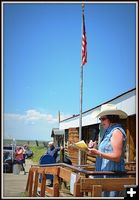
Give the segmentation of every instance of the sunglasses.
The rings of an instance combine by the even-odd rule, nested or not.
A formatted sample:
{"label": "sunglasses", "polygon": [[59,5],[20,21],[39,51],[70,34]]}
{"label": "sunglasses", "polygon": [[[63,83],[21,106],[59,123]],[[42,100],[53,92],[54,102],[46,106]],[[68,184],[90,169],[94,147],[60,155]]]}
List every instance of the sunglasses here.
{"label": "sunglasses", "polygon": [[103,121],[109,118],[105,117],[102,117],[98,119],[102,121]]}

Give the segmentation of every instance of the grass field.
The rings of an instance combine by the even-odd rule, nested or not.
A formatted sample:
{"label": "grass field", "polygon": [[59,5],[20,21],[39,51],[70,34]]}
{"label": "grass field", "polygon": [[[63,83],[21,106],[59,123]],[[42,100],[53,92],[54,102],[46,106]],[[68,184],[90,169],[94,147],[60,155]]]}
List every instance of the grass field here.
{"label": "grass field", "polygon": [[[16,145],[22,145],[26,144],[30,146],[36,146],[38,142],[39,147],[40,146],[44,146],[45,143],[47,145],[49,141],[45,141],[31,140],[16,140]],[[3,139],[3,145],[9,145],[13,143],[13,140],[11,139]]]}
{"label": "grass field", "polygon": [[47,152],[47,147],[41,146],[30,146],[30,148],[33,152],[33,157],[31,158],[34,163],[38,164],[40,159],[43,154],[45,154],[46,150]]}

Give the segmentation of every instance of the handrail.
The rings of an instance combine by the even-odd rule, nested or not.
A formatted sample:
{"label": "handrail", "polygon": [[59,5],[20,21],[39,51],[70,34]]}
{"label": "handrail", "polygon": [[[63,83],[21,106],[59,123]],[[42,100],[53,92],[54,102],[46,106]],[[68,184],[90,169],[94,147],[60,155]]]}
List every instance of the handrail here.
{"label": "handrail", "polygon": [[34,166],[45,167],[56,166],[67,167],[75,171],[80,173],[84,173],[86,175],[136,175],[136,171],[91,171],[80,168],[81,166],[82,165],[78,165],[78,167],[71,165],[63,163],[55,163],[53,164],[47,164],[31,165]]}
{"label": "handrail", "polygon": [[[41,191],[40,196],[44,197],[46,192],[54,196],[59,196],[59,187],[60,179],[58,178],[61,178],[66,181],[70,181],[72,172],[77,174],[77,178],[75,183],[74,186],[74,194],[72,195],[78,196],[82,196],[81,184],[83,183],[82,180],[94,181],[96,180],[97,182],[102,179],[102,182],[107,179],[103,178],[98,178],[94,176],[94,178],[93,179],[87,178],[89,175],[116,175],[120,176],[120,180],[124,182],[122,183],[127,183],[128,178],[126,177],[121,177],[121,174],[122,175],[134,175],[137,173],[134,171],[117,172],[107,171],[91,171],[85,170],[79,167],[74,166],[63,163],[56,163],[54,164],[43,164],[39,165],[35,164],[36,165],[31,165],[31,167],[29,171],[29,174],[26,189],[29,193],[29,196],[36,196],[37,192],[37,188],[39,187]],[[47,187],[45,183],[47,178],[46,177],[47,174],[52,174],[54,177],[53,188]],[[130,182],[131,181],[135,181],[136,178],[134,177],[129,177],[129,184]],[[42,178],[42,180],[39,184],[39,174],[41,174]],[[110,179],[113,180],[113,178]],[[80,174],[82,173],[83,175]]]}

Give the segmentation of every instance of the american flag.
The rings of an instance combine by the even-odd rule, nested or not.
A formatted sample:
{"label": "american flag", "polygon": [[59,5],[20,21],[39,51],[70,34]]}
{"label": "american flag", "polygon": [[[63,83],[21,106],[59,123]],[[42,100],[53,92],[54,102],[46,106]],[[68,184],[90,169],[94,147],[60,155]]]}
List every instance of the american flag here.
{"label": "american flag", "polygon": [[83,22],[83,28],[82,41],[82,67],[87,61],[87,41],[85,29],[85,22],[84,13],[82,14],[83,20],[82,18]]}

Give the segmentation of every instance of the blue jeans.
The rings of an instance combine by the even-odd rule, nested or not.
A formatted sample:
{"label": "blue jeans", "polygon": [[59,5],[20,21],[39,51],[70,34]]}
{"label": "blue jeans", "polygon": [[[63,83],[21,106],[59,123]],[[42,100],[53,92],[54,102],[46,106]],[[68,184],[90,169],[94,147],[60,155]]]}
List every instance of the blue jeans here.
{"label": "blue jeans", "polygon": [[118,197],[119,196],[119,192],[117,191],[109,191],[111,192],[106,191],[104,192],[102,192],[102,196],[105,197]]}
{"label": "blue jeans", "polygon": [[102,197],[125,197],[126,195],[125,191],[119,191],[121,192],[117,191],[109,191],[111,192],[106,191],[104,192],[102,192]]}

